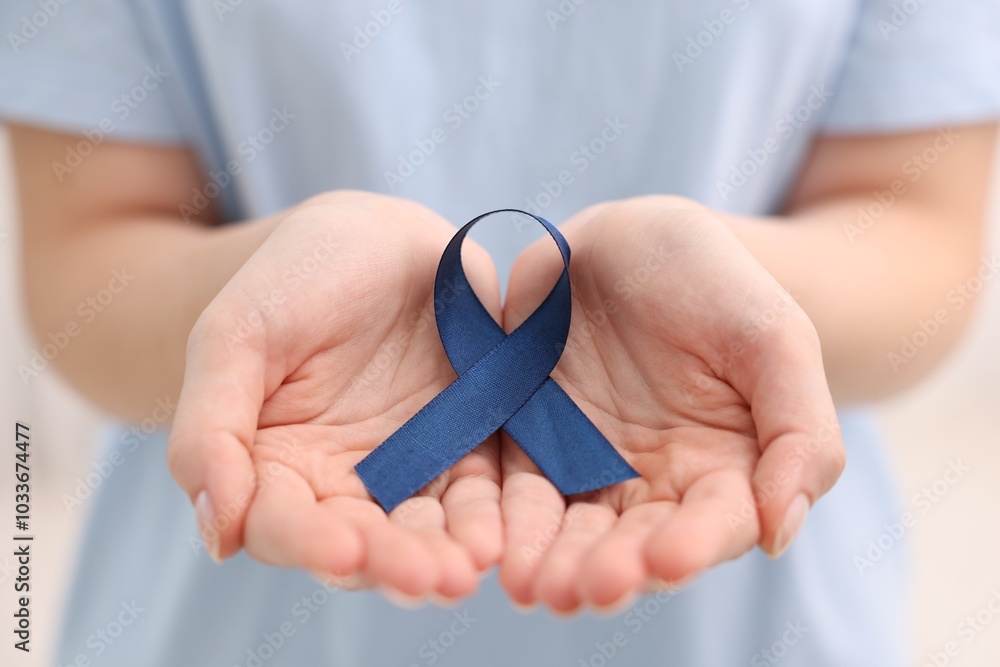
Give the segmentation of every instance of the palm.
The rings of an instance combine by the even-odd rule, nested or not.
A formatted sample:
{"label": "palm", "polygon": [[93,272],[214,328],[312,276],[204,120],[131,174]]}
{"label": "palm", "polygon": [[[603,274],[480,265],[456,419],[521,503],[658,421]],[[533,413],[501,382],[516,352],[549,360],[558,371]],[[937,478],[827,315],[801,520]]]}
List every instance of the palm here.
{"label": "palm", "polygon": [[[326,349],[316,353],[292,373],[264,403],[252,454],[258,480],[257,495],[248,517],[246,543],[251,553],[258,550],[257,540],[274,545],[274,528],[290,533],[279,537],[280,544],[295,539],[295,533],[307,539],[301,547],[314,551],[317,563],[335,556],[339,563],[363,556],[367,576],[414,595],[433,589],[448,597],[467,595],[475,588],[476,571],[492,564],[499,544],[499,527],[490,536],[488,522],[498,516],[491,508],[499,494],[495,441],[476,449],[417,496],[401,504],[389,517],[371,498],[353,467],[455,378],[431,326],[418,331],[399,323],[384,340],[366,339],[350,349]],[[392,341],[405,341],[397,350]],[[269,521],[277,514],[281,521]]]}
{"label": "palm", "polygon": [[[544,601],[560,611],[571,611],[585,601],[606,606],[642,589],[650,578],[678,581],[748,550],[761,538],[758,520],[744,509],[753,506],[753,475],[762,451],[750,397],[769,380],[757,371],[770,353],[766,337],[747,326],[748,319],[779,302],[789,316],[771,326],[797,334],[796,310],[770,276],[708,224],[674,213],[672,221],[644,214],[624,219],[585,212],[563,229],[573,248],[573,322],[567,347],[552,375],[639,473],[641,477],[566,502],[511,440],[503,444],[504,508],[509,545],[502,575],[513,597],[521,602]],[[548,247],[531,248],[514,270],[504,321],[510,328],[523,320],[543,297],[558,266],[546,258]],[[552,522],[561,523],[557,538],[538,541],[538,534],[553,534]]]}
{"label": "palm", "polygon": [[[281,318],[268,322],[266,344],[247,359],[264,387],[248,450],[254,478],[253,496],[247,507],[242,541],[249,554],[267,563],[308,568],[320,574],[376,584],[410,595],[438,594],[449,597],[465,596],[475,590],[479,571],[493,564],[500,552],[499,478],[496,439],[481,446],[388,515],[373,501],[353,467],[455,378],[434,326],[433,283],[437,259],[454,229],[442,221],[404,220],[404,226],[368,218],[349,236],[350,251],[317,268],[306,286],[287,290]],[[235,280],[243,292],[258,293],[257,281],[271,285],[289,261],[298,262],[328,226],[314,224],[344,212],[312,210],[300,226],[283,237],[268,239],[277,248],[255,265],[253,258]],[[497,309],[495,273],[486,258],[475,250],[465,259],[469,278]],[[278,254],[286,259],[274,266]]]}

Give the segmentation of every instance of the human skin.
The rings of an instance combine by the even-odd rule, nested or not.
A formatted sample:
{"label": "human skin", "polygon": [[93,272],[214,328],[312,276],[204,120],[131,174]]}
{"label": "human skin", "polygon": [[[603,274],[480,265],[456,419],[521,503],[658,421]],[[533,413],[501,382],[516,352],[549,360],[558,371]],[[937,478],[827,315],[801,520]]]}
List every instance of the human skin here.
{"label": "human skin", "polygon": [[[975,276],[979,268],[986,185],[996,128],[983,126],[888,138],[821,138],[782,217],[750,218],[720,214],[682,197],[653,196],[600,204],[576,215],[561,228],[573,249],[574,319],[568,347],[553,375],[642,476],[580,498],[564,499],[508,437],[502,437],[503,503],[506,538],[500,578],[514,600],[525,606],[539,601],[560,612],[573,612],[583,604],[605,607],[623,603],[653,580],[683,582],[715,564],[739,556],[757,544],[775,558],[791,544],[812,504],[834,484],[844,465],[844,454],[822,368],[820,344],[831,389],[841,402],[882,397],[911,384],[932,368],[960,336],[972,308],[955,309],[945,295]],[[543,240],[524,252],[513,269],[504,314],[505,327],[514,328],[538,305],[561,266],[553,247]],[[918,326],[944,307],[950,312],[931,344],[903,364],[889,357]],[[857,211],[917,169],[920,173],[870,227],[857,227]],[[940,156],[933,165],[919,162],[928,147]],[[742,507],[757,507],[756,521],[743,520]]]}
{"label": "human skin", "polygon": [[[685,275],[656,296],[633,299],[614,317],[627,322],[639,305],[662,329],[619,333],[614,323],[584,337],[575,332],[554,375],[595,421],[615,436],[641,432],[637,447],[674,449],[643,470],[644,478],[580,502],[586,517],[551,539],[560,560],[536,559],[529,568],[511,554],[536,530],[568,508],[508,444],[481,446],[394,517],[387,517],[366,496],[350,466],[454,377],[431,327],[417,328],[429,310],[433,271],[451,229],[432,213],[410,203],[363,193],[330,193],[268,218],[220,227],[211,212],[187,225],[177,211],[203,179],[188,150],[105,141],[61,184],[49,167],[77,137],[26,126],[11,126],[24,228],[25,283],[29,316],[38,336],[62,329],[79,302],[103,287],[112,268],[135,267],[136,280],[52,363],[99,407],[126,419],[143,419],[159,398],[181,396],[170,442],[170,467],[198,510],[210,551],[222,559],[243,548],[265,562],[335,574],[411,595],[463,596],[475,589],[476,573],[503,558],[502,577],[514,600],[571,611],[583,604],[614,605],[655,579],[682,580],[757,545],[775,555],[787,545],[804,516],[799,506],[791,529],[779,530],[800,493],[810,505],[834,482],[844,461],[836,439],[794,471],[744,528],[724,533],[718,526],[733,502],[750,496],[755,481],[778,474],[783,457],[767,455],[786,432],[799,440],[832,411],[827,383],[838,401],[865,400],[897,391],[928,373],[958,340],[971,308],[955,314],[948,326],[897,373],[889,369],[885,356],[942,304],[946,291],[973,275],[979,260],[985,193],[996,128],[988,125],[955,128],[959,138],[862,237],[851,243],[844,231],[874,192],[889,188],[907,159],[934,144],[936,133],[818,139],[781,216],[754,218],[721,215],[679,198],[643,198],[582,212],[566,225],[575,263],[575,299],[587,310],[639,261],[629,235],[653,237],[692,253]],[[629,362],[640,357],[631,346],[658,365],[691,373],[686,387],[661,404],[653,391],[642,397],[643,420],[688,417],[701,430],[689,441],[651,433],[647,422],[608,410],[620,397],[632,401],[636,393],[600,393],[620,380],[616,363],[589,378],[576,372],[587,358],[612,350]],[[237,344],[226,346],[227,334],[330,234],[338,234],[340,253],[303,289],[288,289],[280,318],[266,318]],[[529,313],[548,267],[542,247],[529,249],[515,269],[503,322],[508,328]],[[786,290],[796,300],[751,351],[733,355],[731,343],[744,341],[745,302],[770,303]],[[745,289],[744,301],[720,299],[709,312],[684,295],[688,285],[711,285],[725,275]],[[464,258],[478,295],[502,319],[491,264],[474,247]],[[774,404],[788,393],[753,390],[772,381],[761,358],[802,372],[782,376],[801,382],[804,401]],[[393,350],[391,374],[381,373],[363,393],[347,379],[363,374],[376,354]],[[684,329],[709,333],[700,352],[669,337]],[[622,219],[610,256],[592,238]],[[403,266],[380,283],[360,268],[373,263]],[[272,460],[291,474],[263,475]],[[604,589],[593,582],[611,571],[615,584]],[[581,572],[580,584],[566,584],[565,569]],[[632,493],[639,484],[659,487],[661,493]],[[399,216],[415,222],[404,231],[391,221]],[[220,508],[236,508],[226,522],[218,522]],[[607,283],[587,279],[605,270]]]}
{"label": "human skin", "polygon": [[[553,376],[641,476],[567,501],[508,437],[502,435],[503,507],[507,539],[500,579],[521,605],[541,601],[558,611],[571,612],[584,603],[607,607],[640,592],[650,579],[679,582],[719,562],[737,557],[759,543],[772,553],[780,552],[798,529],[812,503],[833,486],[845,463],[833,402],[826,384],[818,335],[805,313],[724,225],[706,209],[681,198],[646,197],[592,207],[572,218],[561,230],[574,250],[570,268],[575,303],[570,341]],[[514,268],[505,308],[504,325],[515,328],[538,304],[561,266],[548,244],[529,248]],[[558,534],[543,539],[553,522],[562,526]],[[772,312],[768,326],[747,327]],[[782,535],[783,511],[792,515]],[[743,507],[758,509],[742,517]]]}

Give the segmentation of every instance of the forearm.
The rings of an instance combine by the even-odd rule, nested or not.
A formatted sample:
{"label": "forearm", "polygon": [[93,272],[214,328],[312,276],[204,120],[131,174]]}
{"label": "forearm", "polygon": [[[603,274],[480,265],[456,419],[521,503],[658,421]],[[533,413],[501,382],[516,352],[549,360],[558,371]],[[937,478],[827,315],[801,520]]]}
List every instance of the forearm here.
{"label": "forearm", "polygon": [[29,314],[40,348],[50,343],[47,351],[59,350],[49,363],[59,369],[78,389],[105,410],[125,418],[139,420],[148,417],[157,399],[177,400],[182,382],[186,341],[192,325],[209,302],[270,233],[280,217],[221,227],[206,227],[170,219],[148,217],[109,220],[54,239],[38,239],[30,227],[25,230],[24,273]]}
{"label": "forearm", "polygon": [[858,207],[867,208],[874,199],[845,197],[781,217],[760,219],[723,217],[733,232],[806,310],[820,334],[829,383],[836,399],[841,402],[867,400],[886,395],[919,379],[935,366],[956,343],[970,318],[982,256],[979,234],[955,234],[950,221],[916,203],[898,202],[865,228],[858,225]]}

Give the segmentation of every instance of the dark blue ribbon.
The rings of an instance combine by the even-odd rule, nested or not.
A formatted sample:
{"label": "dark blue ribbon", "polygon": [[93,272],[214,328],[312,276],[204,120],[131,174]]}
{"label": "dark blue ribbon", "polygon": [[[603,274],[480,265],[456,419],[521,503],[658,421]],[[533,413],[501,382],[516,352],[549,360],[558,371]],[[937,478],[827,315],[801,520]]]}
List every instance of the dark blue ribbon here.
{"label": "dark blue ribbon", "polygon": [[[422,488],[502,427],[563,495],[570,495],[594,490],[639,476],[550,376],[563,351],[570,328],[572,304],[569,273],[570,247],[559,231],[545,219],[520,211],[506,209],[480,215],[459,230],[444,251],[435,279],[435,312],[442,344],[458,378],[354,467],[370,493],[387,512]],[[461,260],[461,246],[470,228],[485,217],[500,212],[525,213],[543,225],[558,246],[565,266],[558,280],[541,305],[513,332],[507,335],[486,310],[469,285]]]}

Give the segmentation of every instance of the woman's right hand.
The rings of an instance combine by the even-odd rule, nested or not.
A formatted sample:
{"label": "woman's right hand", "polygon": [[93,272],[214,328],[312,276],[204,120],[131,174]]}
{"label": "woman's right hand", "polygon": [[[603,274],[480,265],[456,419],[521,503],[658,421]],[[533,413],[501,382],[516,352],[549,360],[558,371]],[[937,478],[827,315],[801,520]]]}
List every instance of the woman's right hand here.
{"label": "woman's right hand", "polygon": [[[335,192],[307,201],[284,220],[206,308],[190,333],[183,386],[168,451],[170,470],[194,504],[207,549],[218,561],[244,549],[259,561],[273,565],[304,568],[348,585],[363,582],[414,597],[435,594],[451,598],[469,595],[476,589],[479,573],[496,563],[502,550],[498,450],[496,435],[388,515],[370,496],[353,467],[455,378],[435,327],[433,286],[438,259],[456,229],[420,205],[391,197],[355,192]],[[468,278],[485,306],[499,321],[500,299],[496,274],[488,255],[473,243],[466,243],[464,262]]]}

